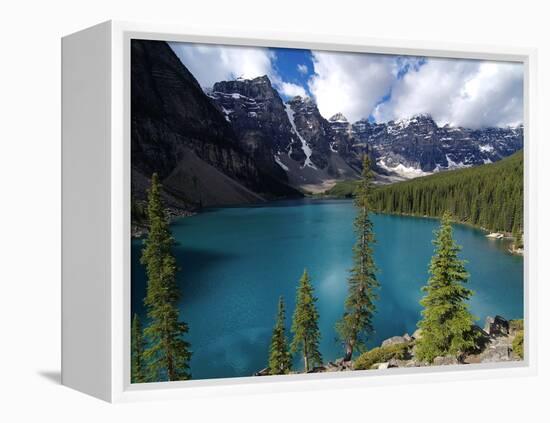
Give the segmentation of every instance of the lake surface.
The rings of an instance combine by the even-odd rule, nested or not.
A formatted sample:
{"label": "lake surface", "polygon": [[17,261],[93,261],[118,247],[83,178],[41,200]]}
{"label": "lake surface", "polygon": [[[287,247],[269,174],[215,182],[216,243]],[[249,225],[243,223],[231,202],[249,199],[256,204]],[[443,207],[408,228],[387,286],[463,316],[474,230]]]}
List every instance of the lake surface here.
{"label": "lake surface", "polygon": [[[354,243],[353,224],[355,209],[350,200],[301,200],[289,202],[279,202],[261,206],[214,209],[195,216],[177,219],[171,227],[178,244],[174,251],[181,270],[178,277],[182,293],[181,317],[191,328],[186,338],[192,345],[191,373],[194,379],[249,376],[266,366],[272,328],[275,322],[278,297],[283,295],[287,308],[287,326],[289,330],[295,303],[296,286],[305,267],[310,272],[318,301],[322,339],[320,345],[324,361],[335,360],[343,355],[341,344],[337,341],[334,324],[341,316],[347,289],[348,270],[352,265],[351,250]],[[375,256],[380,284],[378,311],[374,323],[376,331],[370,343],[371,347],[394,335],[412,334],[420,317],[421,287],[426,284],[428,266],[433,250],[432,239],[439,220],[378,214],[372,214],[376,237]],[[461,255],[471,276],[468,286],[476,292],[470,302],[472,312],[483,322],[486,316],[499,314],[509,319],[523,318],[523,258],[506,253],[505,241],[487,239],[482,231],[463,225],[454,225],[454,237],[463,248]],[[132,311],[145,319],[143,302],[146,286],[144,269],[139,263],[142,240],[132,240]],[[296,356],[295,365],[302,369],[302,362]]]}

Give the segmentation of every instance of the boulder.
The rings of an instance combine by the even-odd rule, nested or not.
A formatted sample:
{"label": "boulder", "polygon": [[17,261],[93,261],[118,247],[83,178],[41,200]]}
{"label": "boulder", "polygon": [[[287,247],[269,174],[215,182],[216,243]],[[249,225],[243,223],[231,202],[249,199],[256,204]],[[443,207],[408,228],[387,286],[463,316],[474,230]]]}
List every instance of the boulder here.
{"label": "boulder", "polygon": [[399,344],[409,342],[412,338],[407,334],[403,335],[405,336],[394,336],[383,341],[381,345],[383,347]]}
{"label": "boulder", "polygon": [[493,342],[479,355],[479,359],[481,363],[492,363],[499,362],[508,361],[512,360],[512,352],[511,343],[507,342]]}
{"label": "boulder", "polygon": [[489,316],[486,319],[484,330],[486,333],[493,337],[504,336],[508,336],[510,330],[510,326],[509,321],[501,316],[497,315],[494,318]]}

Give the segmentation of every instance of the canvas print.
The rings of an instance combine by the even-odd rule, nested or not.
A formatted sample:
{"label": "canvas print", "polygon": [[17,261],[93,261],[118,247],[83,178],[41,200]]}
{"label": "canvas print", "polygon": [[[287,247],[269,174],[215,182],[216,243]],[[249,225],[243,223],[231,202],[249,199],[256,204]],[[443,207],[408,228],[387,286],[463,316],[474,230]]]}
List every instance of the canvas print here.
{"label": "canvas print", "polygon": [[464,368],[487,363],[520,362],[524,359],[523,200],[523,64],[508,62],[187,43],[133,39],[131,43],[131,329],[131,383],[223,378],[365,371],[366,376],[404,368],[421,368],[453,365]]}

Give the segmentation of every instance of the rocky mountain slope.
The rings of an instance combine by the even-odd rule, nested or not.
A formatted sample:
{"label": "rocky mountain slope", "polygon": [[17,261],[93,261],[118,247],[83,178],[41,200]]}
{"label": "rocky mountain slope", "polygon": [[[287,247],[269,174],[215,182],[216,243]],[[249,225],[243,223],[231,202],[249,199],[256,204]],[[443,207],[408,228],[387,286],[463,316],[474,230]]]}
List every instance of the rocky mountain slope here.
{"label": "rocky mountain slope", "polygon": [[253,154],[256,160],[275,174],[280,174],[281,169],[287,174],[290,184],[303,189],[328,180],[348,179],[356,177],[360,171],[362,154],[369,154],[375,166],[379,182],[388,183],[441,171],[495,162],[514,153],[523,147],[523,127],[474,129],[446,126],[439,127],[429,115],[420,115],[407,119],[378,124],[363,120],[351,124],[340,112],[327,120],[320,113],[314,101],[309,98],[296,97],[284,103],[266,75],[250,80],[221,81],[215,84],[209,95],[234,128],[243,147]]}
{"label": "rocky mountain slope", "polygon": [[276,174],[265,169],[243,147],[233,127],[207,97],[194,77],[181,62],[165,42],[142,40],[133,40],[131,48],[131,129],[132,193],[136,201],[143,201],[152,172],[158,172],[164,187],[166,205],[171,208],[186,210],[207,206],[256,202],[268,199],[301,195],[289,186],[284,172]]}
{"label": "rocky mountain slope", "polygon": [[440,127],[427,115],[416,116],[410,119],[379,124],[363,120],[351,124],[341,113],[325,120],[311,98],[294,97],[285,103],[266,76],[217,82],[207,93],[165,42],[134,40],[132,44],[131,111],[132,155],[132,190],[136,201],[143,201],[152,172],[158,172],[165,188],[165,201],[170,208],[188,210],[208,206],[255,202],[269,199],[299,196],[300,192],[320,192],[330,188],[336,181],[357,178],[361,170],[361,158],[364,153],[371,155],[379,181],[386,183],[449,169],[472,166],[496,161],[513,153],[523,146],[523,128],[491,128],[476,130],[446,126]]}
{"label": "rocky mountain slope", "polygon": [[[487,128],[474,130],[468,128],[445,126],[439,127],[429,115],[418,115],[408,119],[377,124],[362,120],[346,127],[348,131],[362,144],[371,146],[378,170],[384,173],[393,173],[403,177],[410,178],[440,171],[473,166],[495,162],[514,153],[523,147],[523,127],[509,128]],[[339,130],[343,130],[339,123]]]}
{"label": "rocky mountain slope", "polygon": [[216,83],[208,93],[213,102],[231,124],[239,139],[241,146],[253,156],[258,163],[278,177],[282,174],[286,175],[291,185],[307,190],[312,190],[330,180],[356,177],[358,168],[354,168],[336,151],[330,148],[335,136],[329,122],[322,117],[315,103],[309,98],[296,97],[284,103],[266,75],[250,80],[239,79],[232,81],[223,81]]}

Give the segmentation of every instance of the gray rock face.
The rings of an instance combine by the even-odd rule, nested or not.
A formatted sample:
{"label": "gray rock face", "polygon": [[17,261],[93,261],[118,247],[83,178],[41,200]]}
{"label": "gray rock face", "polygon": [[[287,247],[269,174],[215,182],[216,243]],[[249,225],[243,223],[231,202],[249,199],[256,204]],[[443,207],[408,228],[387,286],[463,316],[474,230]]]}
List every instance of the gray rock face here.
{"label": "gray rock face", "polygon": [[482,363],[492,363],[497,362],[508,361],[512,360],[512,340],[508,338],[501,338],[492,341],[489,345],[479,356],[479,361]]}
{"label": "gray rock face", "polygon": [[510,326],[509,321],[498,315],[494,317],[487,317],[484,329],[486,333],[493,337],[504,336],[508,336],[510,330]]}
{"label": "gray rock face", "polygon": [[420,115],[407,119],[380,124],[374,124],[367,121],[360,121],[352,125],[352,131],[360,141],[372,147],[377,165],[381,170],[394,171],[401,165],[405,168],[414,169],[419,173],[424,172],[433,172],[477,165],[494,162],[510,155],[523,147],[523,125],[516,128],[488,128],[476,130],[466,128],[446,126],[439,127],[429,115]]}
{"label": "gray rock face", "polygon": [[523,147],[523,127],[511,128],[488,128],[476,130],[466,128],[446,126],[439,127],[429,115],[418,115],[408,119],[379,124],[372,123],[364,119],[351,124],[340,114],[336,114],[329,120],[336,135],[334,146],[345,156],[363,154],[366,148],[376,164],[378,173],[396,173],[406,177],[416,177],[428,173],[478,165],[497,161],[512,154]]}
{"label": "gray rock face", "polygon": [[[275,162],[275,155],[281,153],[288,153],[291,145],[298,147],[300,143],[287,117],[285,106],[267,76],[263,76],[250,80],[239,79],[232,81],[224,81],[214,84],[212,91],[208,93],[235,131],[240,141],[241,146],[254,157],[257,163],[267,168],[280,178],[287,179],[284,170]],[[302,152],[302,156],[295,155],[297,159],[306,159]]]}
{"label": "gray rock face", "polygon": [[332,129],[332,135],[333,139],[331,143],[331,150],[336,151],[354,168],[360,171],[362,167],[362,160],[363,154],[368,151],[372,160],[373,158],[368,147],[367,143],[360,140],[354,130],[354,126],[350,124],[344,115],[340,113],[337,113],[330,118],[329,122]]}
{"label": "gray rock face", "polygon": [[240,79],[233,81],[224,81],[216,83],[208,93],[212,101],[235,131],[242,147],[264,168],[278,178],[295,186],[301,186],[309,184],[322,184],[325,180],[357,176],[357,171],[351,168],[345,159],[331,145],[335,143],[331,125],[321,115],[315,103],[310,98],[295,97],[285,104],[266,76],[248,80]]}
{"label": "gray rock face", "polygon": [[394,336],[383,341],[381,345],[383,347],[409,342],[413,339],[407,334],[402,335],[404,336]]}
{"label": "gray rock face", "polygon": [[301,137],[305,140],[311,152],[309,159],[314,166],[321,169],[327,168],[329,163],[328,160],[330,153],[330,144],[332,141],[332,134],[330,126],[327,120],[322,117],[314,101],[309,98],[303,98],[298,96],[287,102],[292,111],[292,117],[296,128]]}

